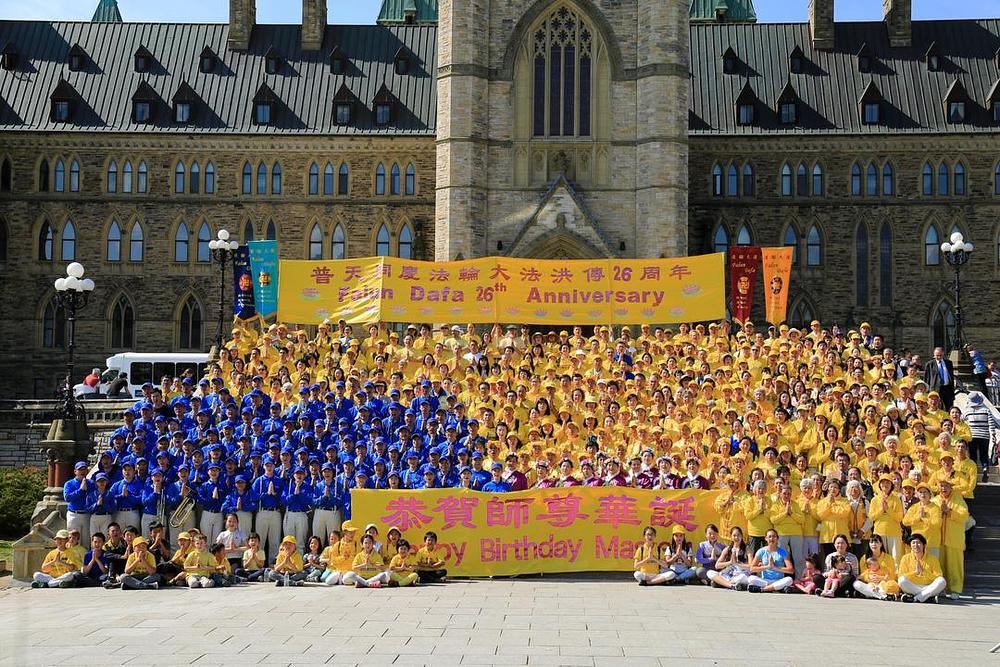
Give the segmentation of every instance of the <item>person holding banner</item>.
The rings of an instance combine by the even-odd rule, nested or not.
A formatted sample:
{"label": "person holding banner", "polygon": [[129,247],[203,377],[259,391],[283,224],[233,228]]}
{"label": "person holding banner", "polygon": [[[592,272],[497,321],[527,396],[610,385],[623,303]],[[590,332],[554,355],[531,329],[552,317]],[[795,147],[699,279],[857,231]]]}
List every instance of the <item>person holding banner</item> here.
{"label": "person holding banner", "polygon": [[656,543],[656,529],[649,525],[643,532],[643,541],[636,549],[634,557],[634,571],[633,576],[640,586],[661,585],[666,583],[677,576],[674,572],[669,569],[669,564],[663,557],[662,547]]}

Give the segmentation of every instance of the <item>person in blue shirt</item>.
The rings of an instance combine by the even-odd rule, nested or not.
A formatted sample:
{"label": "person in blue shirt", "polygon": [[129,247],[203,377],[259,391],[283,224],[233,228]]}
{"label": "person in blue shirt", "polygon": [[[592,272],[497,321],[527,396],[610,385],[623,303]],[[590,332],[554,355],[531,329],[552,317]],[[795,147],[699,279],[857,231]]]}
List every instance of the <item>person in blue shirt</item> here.
{"label": "person in blue shirt", "polygon": [[87,505],[87,499],[88,491],[92,484],[87,478],[89,469],[86,461],[78,461],[74,466],[74,477],[70,479],[64,484],[63,493],[67,506],[67,531],[77,530],[81,533],[81,543],[89,543],[91,517]]}
{"label": "person in blue shirt", "polygon": [[324,463],[321,467],[321,478],[313,487],[313,499],[312,503],[314,508],[312,534],[318,536],[325,542],[332,531],[339,530],[342,520],[342,501],[337,492],[336,475],[336,467],[331,463]]}
{"label": "person in blue shirt", "polygon": [[794,567],[787,552],[778,546],[778,532],[772,528],[766,532],[765,539],[766,545],[760,548],[753,557],[748,568],[751,574],[747,580],[749,592],[764,592],[781,591],[789,587],[793,582]]}
{"label": "person in blue shirt", "polygon": [[457,470],[453,467],[450,458],[442,457],[439,464],[438,479],[440,486],[446,488],[454,488],[458,486],[460,482],[459,476]]}
{"label": "person in blue shirt", "polygon": [[285,420],[281,415],[281,410],[282,406],[278,403],[274,402],[270,404],[269,417],[262,421],[263,430],[267,435],[276,434],[280,434]]}
{"label": "person in blue shirt", "polygon": [[224,527],[222,511],[222,505],[227,495],[227,491],[221,479],[221,466],[216,462],[207,464],[208,479],[202,483],[198,489],[198,502],[202,510],[201,514],[200,531],[207,536],[210,541],[214,541]]}
{"label": "person in blue shirt", "polygon": [[110,571],[110,561],[104,552],[105,534],[101,532],[96,532],[89,538],[90,548],[85,554],[82,567],[74,582],[77,587],[97,587],[102,585],[108,578]]}
{"label": "person in blue shirt", "polygon": [[107,526],[112,523],[116,509],[115,497],[111,490],[110,480],[105,472],[99,472],[94,478],[94,484],[88,486],[86,505],[87,511],[90,515],[90,536],[99,533],[107,534]]}
{"label": "person in blue shirt", "polygon": [[498,462],[494,462],[491,467],[491,480],[482,486],[482,491],[488,493],[505,493],[511,491],[511,487],[507,482],[503,481],[503,465]]}
{"label": "person in blue shirt", "polygon": [[306,480],[306,468],[297,465],[293,470],[293,477],[290,483],[286,486],[284,500],[286,510],[283,525],[285,535],[295,535],[298,544],[305,546],[309,530],[308,513],[312,508],[314,492],[312,487]]}
{"label": "person in blue shirt", "polygon": [[168,451],[160,451],[156,453],[155,467],[154,471],[157,470],[163,475],[164,482],[169,485],[175,483],[177,476],[172,464],[172,457]]}
{"label": "person in blue shirt", "polygon": [[257,508],[257,500],[245,474],[238,474],[233,479],[233,485],[222,505],[222,512],[225,516],[231,513],[236,514],[240,526],[253,527],[253,515]]}
{"label": "person in blue shirt", "polygon": [[263,458],[264,474],[253,481],[251,487],[254,494],[258,501],[258,510],[255,526],[255,531],[261,535],[261,547],[265,548],[270,563],[277,555],[282,537],[282,512],[285,483],[276,473],[274,460],[269,456]]}
{"label": "person in blue shirt", "polygon": [[423,487],[423,476],[420,467],[420,459],[418,454],[411,450],[406,454],[407,469],[403,471],[401,480],[404,488],[409,489],[418,489]]}
{"label": "person in blue shirt", "polygon": [[482,490],[482,487],[492,479],[492,473],[483,468],[483,454],[479,451],[474,451],[471,456],[471,464],[472,488],[476,490]]}
{"label": "person in blue shirt", "polygon": [[438,480],[438,471],[433,468],[430,464],[425,464],[421,469],[423,478],[421,489],[431,489],[440,488],[441,486]]}
{"label": "person in blue shirt", "polygon": [[151,527],[155,522],[163,522],[168,518],[176,505],[176,501],[170,493],[170,483],[166,481],[161,470],[155,469],[150,475],[150,480],[144,489],[142,495],[142,507],[141,532],[143,536],[149,536]]}
{"label": "person in blue shirt", "polygon": [[115,500],[116,507],[114,521],[123,527],[132,526],[138,526],[140,522],[142,506],[142,493],[144,485],[135,475],[135,467],[132,462],[127,461],[121,465],[123,478],[114,484],[111,490]]}

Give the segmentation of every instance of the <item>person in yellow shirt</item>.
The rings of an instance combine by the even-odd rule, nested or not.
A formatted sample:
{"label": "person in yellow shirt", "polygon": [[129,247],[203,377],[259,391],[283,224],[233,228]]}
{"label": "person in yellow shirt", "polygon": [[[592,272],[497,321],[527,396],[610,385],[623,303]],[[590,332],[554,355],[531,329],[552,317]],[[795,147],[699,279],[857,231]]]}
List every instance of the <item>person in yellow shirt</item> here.
{"label": "person in yellow shirt", "polygon": [[184,567],[188,588],[211,588],[215,586],[215,582],[211,578],[216,566],[215,559],[208,549],[208,540],[205,535],[199,533],[195,538],[195,548],[187,556],[184,562]]}
{"label": "person in yellow shirt", "polygon": [[749,495],[743,490],[742,482],[735,475],[727,475],[724,481],[726,490],[719,495],[714,502],[714,508],[720,515],[720,533],[725,536],[731,535],[732,528],[737,527],[746,532],[746,518],[744,514],[744,502]]}
{"label": "person in yellow shirt", "polygon": [[444,568],[445,560],[437,551],[437,534],[433,531],[428,531],[424,537],[424,545],[417,553],[418,575],[421,583],[445,582],[448,571]]}
{"label": "person in yellow shirt", "polygon": [[634,556],[634,577],[640,586],[661,585],[666,583],[670,578],[670,571],[666,560],[664,560],[661,545],[656,543],[656,529],[649,525],[643,532],[643,541],[636,549]]}
{"label": "person in yellow shirt", "polygon": [[274,567],[268,570],[265,576],[265,580],[275,582],[276,586],[292,585],[301,586],[306,576],[302,557],[297,547],[297,541],[294,535],[286,535],[282,540],[275,561]]}
{"label": "person in yellow shirt", "polygon": [[770,501],[767,495],[767,481],[759,479],[753,483],[750,496],[743,501],[743,508],[748,527],[750,554],[755,553],[764,546],[766,533],[772,527],[770,517]]}
{"label": "person in yellow shirt", "polygon": [[419,578],[417,571],[416,555],[411,553],[409,541],[401,538],[396,544],[397,554],[391,558],[389,565],[389,573],[390,579],[388,583],[389,587],[404,587],[418,584]]}
{"label": "person in yellow shirt", "polygon": [[893,477],[884,474],[878,481],[878,490],[869,504],[869,517],[872,522],[873,538],[879,536],[887,552],[890,553],[895,563],[898,563],[903,554],[902,530],[903,508],[899,496],[893,492],[894,488]]}
{"label": "person in yellow shirt", "polygon": [[846,535],[850,534],[850,525],[851,507],[846,498],[840,495],[841,483],[838,478],[832,478],[827,481],[827,495],[817,502],[816,513],[820,521],[819,528],[819,541],[824,553],[828,555],[835,550],[833,545],[835,537],[841,534]]}
{"label": "person in yellow shirt", "polygon": [[918,533],[923,536],[927,552],[938,559],[940,553],[942,517],[940,507],[931,502],[931,492],[928,484],[922,482],[917,485],[916,492],[919,501],[905,512],[902,524],[910,527],[912,533]]}
{"label": "person in yellow shirt", "polygon": [[942,522],[941,564],[951,598],[957,600],[964,587],[964,553],[966,545],[965,525],[969,516],[969,511],[966,503],[959,493],[955,492],[954,482],[949,479],[940,479],[940,493],[932,502],[941,509]]}
{"label": "person in yellow shirt", "polygon": [[783,484],[779,488],[777,500],[771,505],[769,512],[771,525],[778,533],[778,546],[786,551],[791,557],[796,570],[796,578],[801,576],[807,554],[803,550],[803,531],[805,520],[801,507],[793,500],[791,487]]}
{"label": "person in yellow shirt", "polygon": [[[799,482],[800,494],[796,502],[799,506],[803,514],[802,527],[802,533],[803,539],[802,552],[808,556],[812,554],[820,554],[818,535],[819,518],[817,512],[819,489],[816,482],[811,478],[804,478]],[[799,566],[798,561],[795,566]]]}
{"label": "person in yellow shirt", "polygon": [[[324,557],[327,561],[327,569],[321,577],[322,582],[329,586],[339,585],[345,583],[344,578],[351,571],[354,559],[358,551],[355,539],[357,531],[354,525],[349,519],[342,523],[341,531],[334,531],[331,535],[330,545],[321,556],[321,563]],[[339,538],[335,541],[333,539],[335,535]]]}
{"label": "person in yellow shirt", "polygon": [[366,533],[362,538],[361,543],[362,548],[354,558],[351,570],[343,576],[343,585],[353,585],[359,588],[379,588],[390,580],[389,574],[385,569],[385,563],[383,558],[375,549],[375,540],[371,534]]}
{"label": "person in yellow shirt", "polygon": [[123,575],[120,580],[122,590],[153,590],[158,589],[161,576],[157,571],[155,558],[149,550],[149,544],[146,538],[139,536],[132,540],[132,551],[126,562]]}
{"label": "person in yellow shirt", "polygon": [[865,560],[865,564],[860,569],[859,577],[853,584],[854,590],[866,597],[883,600],[892,599],[901,592],[897,580],[896,567],[893,558],[884,549],[884,544],[879,534],[873,534],[868,543],[871,555]]}
{"label": "person in yellow shirt", "polygon": [[939,595],[945,590],[947,583],[942,573],[941,565],[937,558],[927,552],[927,541],[921,533],[913,533],[910,538],[910,552],[903,557],[900,564],[898,583],[904,594],[902,598],[904,602],[924,602]]}
{"label": "person in yellow shirt", "polygon": [[33,577],[32,588],[68,588],[73,586],[75,579],[82,567],[82,562],[75,553],[68,548],[69,532],[64,529],[56,533],[54,539],[56,547],[49,552],[44,559],[39,572],[34,573]]}

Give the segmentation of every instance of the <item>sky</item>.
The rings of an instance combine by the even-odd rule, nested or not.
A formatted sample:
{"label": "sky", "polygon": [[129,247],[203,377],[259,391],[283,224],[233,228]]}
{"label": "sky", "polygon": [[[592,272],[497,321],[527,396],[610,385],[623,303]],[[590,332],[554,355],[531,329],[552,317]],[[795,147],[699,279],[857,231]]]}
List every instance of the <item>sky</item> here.
{"label": "sky", "polygon": [[[152,2],[148,0],[118,0],[121,13],[125,21],[227,22],[229,0],[171,0],[167,2]],[[0,19],[90,20],[98,0],[0,0]],[[964,0],[947,2],[943,0],[914,0],[914,19],[978,18],[1000,17],[1000,0]],[[371,24],[377,15],[382,0],[328,0],[330,24]],[[805,21],[808,0],[755,0],[754,4],[760,22]],[[296,0],[257,0],[258,23],[298,23],[301,19],[301,4]],[[879,20],[882,16],[882,0],[836,0],[836,20]]]}

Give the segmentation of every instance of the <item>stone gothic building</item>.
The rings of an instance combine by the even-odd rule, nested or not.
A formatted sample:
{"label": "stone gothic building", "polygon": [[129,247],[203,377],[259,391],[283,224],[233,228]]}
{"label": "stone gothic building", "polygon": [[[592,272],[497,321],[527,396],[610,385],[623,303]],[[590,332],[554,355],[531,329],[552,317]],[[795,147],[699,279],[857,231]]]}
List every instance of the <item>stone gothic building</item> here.
{"label": "stone gothic building", "polygon": [[869,321],[895,345],[923,352],[950,339],[955,313],[953,275],[938,246],[957,230],[979,246],[963,274],[966,333],[990,354],[999,354],[1000,245],[1000,20],[913,22],[910,0],[883,0],[884,21],[834,23],[834,0],[809,0],[808,23],[760,24],[749,0],[384,0],[376,25],[328,26],[326,0],[303,0],[300,25],[258,25],[255,0],[230,0],[229,24],[123,23],[115,0],[101,0],[92,22],[0,21],[0,331],[7,343],[0,352],[9,395],[49,396],[65,365],[66,327],[51,286],[70,260],[82,261],[99,286],[77,325],[79,367],[99,366],[113,352],[207,349],[216,332],[219,274],[207,244],[224,227],[240,240],[277,238],[283,258],[339,258],[379,254],[442,260],[495,254],[534,257],[657,257],[723,251],[732,245],[787,245],[795,248],[789,320],[798,325],[815,318],[846,325]]}

